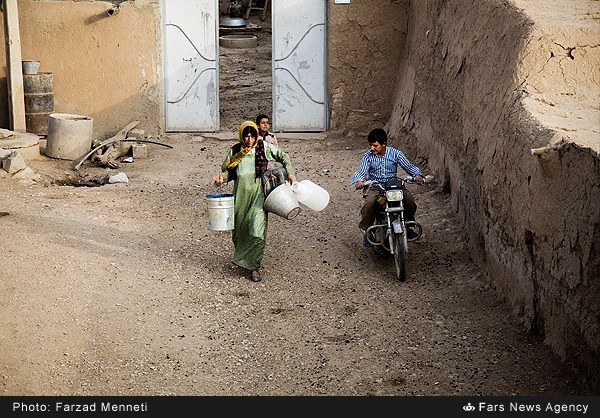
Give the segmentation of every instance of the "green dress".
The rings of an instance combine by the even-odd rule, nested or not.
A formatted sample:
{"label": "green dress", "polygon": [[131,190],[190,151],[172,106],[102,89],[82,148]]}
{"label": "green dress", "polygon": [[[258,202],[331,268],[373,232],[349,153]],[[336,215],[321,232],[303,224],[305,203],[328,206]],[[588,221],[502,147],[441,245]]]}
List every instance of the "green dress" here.
{"label": "green dress", "polygon": [[[240,162],[237,166],[237,178],[234,182],[233,192],[234,196],[234,229],[232,233],[232,238],[235,249],[233,261],[236,265],[251,271],[257,271],[261,266],[264,254],[267,225],[267,214],[264,210],[264,196],[261,178],[256,178],[255,163],[255,150],[251,150]],[[264,142],[266,160],[280,162],[289,174],[295,175],[295,170],[291,162],[289,155],[280,148],[265,141]],[[222,164],[221,169],[224,181],[228,181],[227,171],[225,163],[232,153],[231,148],[227,157]]]}

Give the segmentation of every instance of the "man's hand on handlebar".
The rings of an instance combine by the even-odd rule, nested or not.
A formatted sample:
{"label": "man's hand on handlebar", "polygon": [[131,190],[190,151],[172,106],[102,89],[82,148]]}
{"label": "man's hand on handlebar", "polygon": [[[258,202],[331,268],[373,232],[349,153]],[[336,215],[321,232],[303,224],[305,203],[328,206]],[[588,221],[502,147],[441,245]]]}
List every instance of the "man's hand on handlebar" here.
{"label": "man's hand on handlebar", "polygon": [[[419,185],[423,185],[431,180],[434,177],[432,176],[425,177],[419,174],[415,176],[407,176],[401,179],[408,183],[415,183]],[[363,181],[357,181],[354,185],[355,189],[358,190],[366,188],[371,186],[374,184],[383,184],[382,182],[378,182],[371,180],[367,180]],[[428,177],[432,177],[429,180]]]}

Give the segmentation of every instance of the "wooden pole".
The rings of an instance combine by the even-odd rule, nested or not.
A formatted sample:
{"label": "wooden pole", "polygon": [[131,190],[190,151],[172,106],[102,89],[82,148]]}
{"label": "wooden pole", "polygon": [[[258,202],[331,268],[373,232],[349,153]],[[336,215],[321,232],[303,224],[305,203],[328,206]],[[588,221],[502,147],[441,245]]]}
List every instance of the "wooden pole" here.
{"label": "wooden pole", "polygon": [[10,130],[26,132],[23,77],[22,72],[21,43],[20,39],[17,0],[3,0],[3,6],[4,24],[6,44],[6,58],[9,116]]}

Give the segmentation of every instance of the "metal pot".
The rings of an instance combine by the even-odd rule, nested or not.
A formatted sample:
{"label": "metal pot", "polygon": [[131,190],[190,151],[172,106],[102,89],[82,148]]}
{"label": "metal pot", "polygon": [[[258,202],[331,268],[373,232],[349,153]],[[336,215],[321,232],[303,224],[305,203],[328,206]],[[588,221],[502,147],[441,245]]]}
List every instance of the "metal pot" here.
{"label": "metal pot", "polygon": [[237,28],[241,28],[246,27],[247,23],[246,20],[240,17],[227,17],[222,20],[220,26],[224,27]]}

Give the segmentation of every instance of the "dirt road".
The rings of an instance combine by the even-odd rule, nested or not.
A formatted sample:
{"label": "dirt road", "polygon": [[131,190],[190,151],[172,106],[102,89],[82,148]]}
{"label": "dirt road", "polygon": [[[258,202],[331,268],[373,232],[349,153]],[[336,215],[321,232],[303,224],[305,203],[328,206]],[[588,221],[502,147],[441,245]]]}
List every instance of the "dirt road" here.
{"label": "dirt road", "polygon": [[123,171],[130,182],[94,187],[43,185],[72,174],[69,162],[50,159],[29,164],[42,178],[35,183],[0,177],[2,252],[0,259],[0,359],[0,395],[565,395],[590,393],[576,373],[554,356],[541,340],[524,331],[484,281],[481,268],[463,248],[462,228],[456,222],[447,196],[438,191],[437,183],[413,189],[419,208],[416,219],[424,225],[424,236],[409,249],[409,278],[402,284],[394,278],[392,260],[382,262],[363,246],[356,225],[361,198],[347,183],[365,149],[365,138],[279,139],[298,168],[298,179],[310,179],[330,192],[331,202],[321,213],[306,208],[292,221],[271,215],[262,283],[255,283],[231,264],[232,244],[228,232],[207,231],[206,194],[215,191],[209,176],[217,173],[230,141],[180,135],[164,138],[174,149],[150,145],[149,157],[109,170],[84,164],[81,175],[97,176]]}

